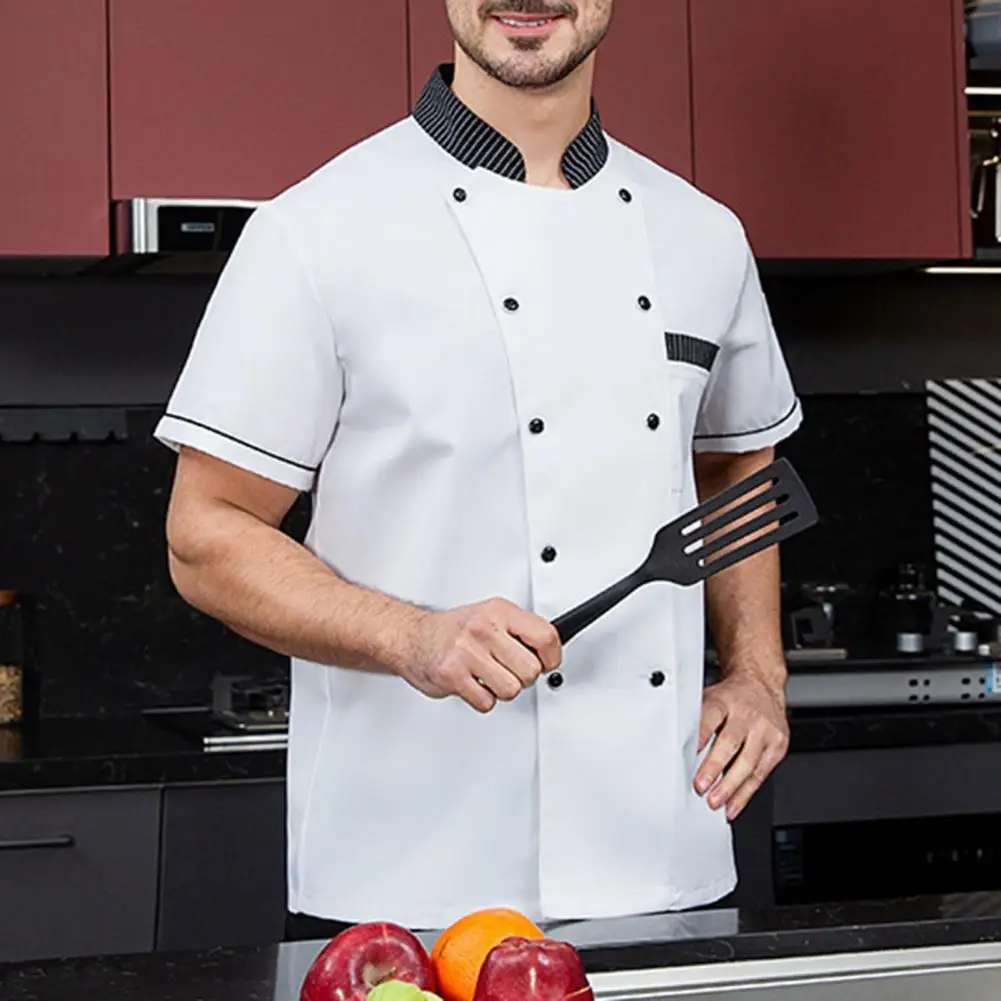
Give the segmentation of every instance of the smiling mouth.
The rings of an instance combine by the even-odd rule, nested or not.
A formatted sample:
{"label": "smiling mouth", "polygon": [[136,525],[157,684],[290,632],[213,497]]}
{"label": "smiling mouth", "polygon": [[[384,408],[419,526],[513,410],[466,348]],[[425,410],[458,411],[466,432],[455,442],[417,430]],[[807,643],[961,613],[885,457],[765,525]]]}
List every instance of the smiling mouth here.
{"label": "smiling mouth", "polygon": [[550,15],[524,15],[494,14],[493,18],[510,38],[546,38],[560,22],[567,16],[561,13]]}
{"label": "smiling mouth", "polygon": [[499,15],[495,15],[496,20],[510,27],[519,28],[534,28],[543,27],[562,19],[564,15],[556,15],[539,17]]}

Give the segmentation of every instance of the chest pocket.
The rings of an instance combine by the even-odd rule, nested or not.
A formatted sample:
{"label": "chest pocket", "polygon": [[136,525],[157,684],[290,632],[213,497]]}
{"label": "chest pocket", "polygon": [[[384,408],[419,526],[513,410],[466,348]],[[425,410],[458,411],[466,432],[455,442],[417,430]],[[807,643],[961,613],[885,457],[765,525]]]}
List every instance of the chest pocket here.
{"label": "chest pocket", "polygon": [[687,334],[669,331],[664,333],[665,361],[668,375],[678,407],[678,421],[684,447],[690,447],[694,434],[708,380],[719,352],[719,346],[713,342]]}

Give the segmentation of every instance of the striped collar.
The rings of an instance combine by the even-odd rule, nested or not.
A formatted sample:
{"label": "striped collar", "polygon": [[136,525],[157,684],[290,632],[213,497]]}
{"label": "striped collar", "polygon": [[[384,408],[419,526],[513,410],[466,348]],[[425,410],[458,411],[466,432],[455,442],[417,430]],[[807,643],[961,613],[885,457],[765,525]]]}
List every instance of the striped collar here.
{"label": "striped collar", "polygon": [[[482,167],[509,179],[519,181],[526,181],[526,170],[523,157],[518,148],[465,105],[450,89],[455,67],[451,64],[443,64],[434,71],[414,108],[413,116],[419,125],[450,154],[472,169]],[[586,126],[573,140],[563,155],[562,166],[564,175],[572,188],[578,188],[597,175],[608,159],[609,149],[596,106],[592,100],[592,114]]]}

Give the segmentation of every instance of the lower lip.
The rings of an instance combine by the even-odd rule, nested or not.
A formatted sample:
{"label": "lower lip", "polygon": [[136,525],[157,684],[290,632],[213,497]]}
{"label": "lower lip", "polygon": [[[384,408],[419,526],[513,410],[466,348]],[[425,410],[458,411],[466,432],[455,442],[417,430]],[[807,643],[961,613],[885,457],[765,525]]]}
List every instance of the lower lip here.
{"label": "lower lip", "polygon": [[528,37],[548,34],[560,23],[563,16],[550,19],[542,23],[532,23],[506,22],[498,18],[494,18],[497,24],[505,31],[512,35],[520,37]]}

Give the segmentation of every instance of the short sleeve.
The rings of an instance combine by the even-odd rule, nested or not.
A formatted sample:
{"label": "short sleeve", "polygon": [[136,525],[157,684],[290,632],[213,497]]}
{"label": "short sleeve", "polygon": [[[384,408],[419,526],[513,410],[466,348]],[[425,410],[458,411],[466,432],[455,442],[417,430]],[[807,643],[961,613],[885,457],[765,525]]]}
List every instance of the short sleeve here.
{"label": "short sleeve", "polygon": [[801,407],[773,326],[751,249],[747,247],[743,282],[731,322],[722,340],[705,390],[696,424],[694,447],[697,452],[748,452],[772,446],[793,433],[802,421]]}
{"label": "short sleeve", "polygon": [[154,433],[158,439],[174,450],[186,445],[303,492],[312,487],[316,471],[331,443],[340,410],[343,386],[332,324],[306,267],[273,204],[260,206],[248,220],[211,297],[166,410]]}

